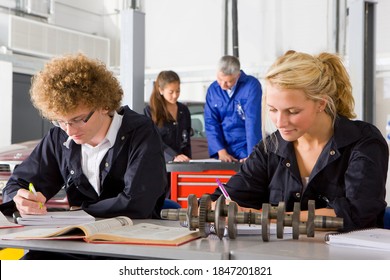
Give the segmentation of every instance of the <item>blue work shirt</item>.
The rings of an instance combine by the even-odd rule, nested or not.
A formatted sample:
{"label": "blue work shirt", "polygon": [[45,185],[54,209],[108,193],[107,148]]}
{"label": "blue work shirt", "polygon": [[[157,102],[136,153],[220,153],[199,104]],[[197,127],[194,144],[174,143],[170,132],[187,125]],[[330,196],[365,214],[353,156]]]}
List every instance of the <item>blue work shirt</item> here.
{"label": "blue work shirt", "polygon": [[[385,198],[389,156],[389,147],[380,131],[374,125],[360,121],[353,121],[343,117],[338,117],[335,123],[334,134],[322,151],[310,175],[307,186],[304,190],[292,142],[284,141],[278,130],[266,139],[270,146],[266,152],[262,141],[255,147],[254,151],[241,167],[238,173],[231,177],[226,185],[226,189],[232,200],[237,202],[240,206],[249,208],[260,209],[263,203],[269,203],[276,206],[281,201],[285,202],[286,211],[292,211],[295,202],[301,202],[301,210],[307,210],[308,200],[315,200],[315,208],[322,208],[329,207],[333,208],[337,216],[344,218],[344,230],[373,227],[383,227],[383,220],[386,203]],[[215,200],[222,194],[217,188],[211,199]],[[271,140],[277,138],[277,145]]]}
{"label": "blue work shirt", "polygon": [[253,148],[261,139],[261,105],[262,91],[260,82],[254,77],[246,74],[241,70],[239,78],[235,86],[233,94],[230,99],[226,91],[222,89],[216,81],[211,84],[207,91],[205,108],[204,114],[205,118],[205,127],[208,143],[208,148],[210,157],[218,157],[218,151],[222,149],[226,149],[228,153],[237,159],[241,159],[245,158],[252,152]]}

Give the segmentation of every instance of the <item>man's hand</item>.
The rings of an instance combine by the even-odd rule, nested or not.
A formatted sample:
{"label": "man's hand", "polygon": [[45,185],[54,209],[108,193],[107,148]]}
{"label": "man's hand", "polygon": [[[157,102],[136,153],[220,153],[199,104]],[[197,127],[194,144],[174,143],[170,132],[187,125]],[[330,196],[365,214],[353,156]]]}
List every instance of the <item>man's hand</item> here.
{"label": "man's hand", "polygon": [[36,196],[31,192],[25,189],[19,189],[16,195],[13,199],[20,214],[45,214],[47,213],[47,209],[45,205],[46,199],[41,192],[37,192]]}
{"label": "man's hand", "polygon": [[228,153],[227,153],[226,149],[223,149],[218,151],[218,157],[221,161],[226,162],[238,162],[238,160],[232,156]]}

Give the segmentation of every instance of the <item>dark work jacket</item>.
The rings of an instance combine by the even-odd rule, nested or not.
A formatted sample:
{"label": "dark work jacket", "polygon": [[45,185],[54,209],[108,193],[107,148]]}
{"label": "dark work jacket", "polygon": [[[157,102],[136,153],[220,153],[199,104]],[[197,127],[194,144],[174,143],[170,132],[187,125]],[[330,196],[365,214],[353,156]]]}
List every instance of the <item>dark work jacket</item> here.
{"label": "dark work jacket", "polygon": [[[263,203],[269,203],[276,206],[281,201],[285,202],[287,211],[292,211],[294,202],[300,202],[302,210],[307,210],[308,200],[315,200],[316,208],[330,207],[334,209],[337,216],[344,218],[344,230],[372,227],[383,227],[383,217],[386,205],[385,198],[385,188],[389,157],[388,145],[378,129],[373,125],[360,121],[352,121],[340,116],[335,121],[334,134],[320,155],[310,175],[306,190],[302,191],[303,187],[297,162],[292,142],[288,142],[282,139],[278,131],[266,139],[270,145],[266,153],[262,141],[256,146],[254,151],[242,166],[237,174],[231,177],[227,184],[226,188],[231,198],[243,207],[260,209]],[[214,201],[221,193],[217,189],[212,197]],[[274,142],[271,137],[276,137],[278,145],[276,153]]]}
{"label": "dark work jacket", "polygon": [[81,146],[72,141],[68,149],[64,144],[69,136],[61,129],[57,127],[52,128],[33,151],[29,157],[16,168],[3,191],[4,202],[11,201],[24,182],[32,182],[38,191],[42,193],[48,200],[52,197],[65,185],[70,206],[80,206],[87,212],[96,217],[111,217],[123,215],[133,218],[158,218],[160,213],[167,189],[166,169],[162,151],[161,139],[151,120],[131,110],[126,105],[118,113],[124,116],[114,146],[107,152],[100,165],[100,174],[101,192],[100,197],[96,192],[82,171],[81,162]]}
{"label": "dark work jacket", "polygon": [[[163,142],[164,156],[166,162],[172,161],[177,154],[183,154],[191,158],[191,144],[190,140],[191,126],[191,118],[189,110],[187,106],[179,102],[177,102],[178,109],[177,122],[171,121],[167,122],[161,127],[157,127],[160,134]],[[149,105],[144,108],[144,114],[150,118],[151,118],[151,109]]]}

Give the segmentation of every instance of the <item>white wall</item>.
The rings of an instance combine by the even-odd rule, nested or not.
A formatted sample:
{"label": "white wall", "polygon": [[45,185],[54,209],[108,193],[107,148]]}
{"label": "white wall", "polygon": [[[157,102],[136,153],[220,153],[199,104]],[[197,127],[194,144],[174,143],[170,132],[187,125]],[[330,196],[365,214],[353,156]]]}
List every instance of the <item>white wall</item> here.
{"label": "white wall", "polygon": [[[265,1],[239,0],[238,6],[239,41],[240,58],[244,68],[269,64],[285,51],[292,48],[310,52],[315,52],[328,49],[329,34],[328,29],[329,0],[305,0],[293,1],[289,0]],[[219,57],[223,54],[223,23],[224,1],[216,1],[200,0],[196,1],[182,0],[146,0],[144,8],[147,20],[147,68],[175,67],[214,66]]]}
{"label": "white wall", "polygon": [[102,19],[105,10],[104,1],[86,0],[78,1],[80,0],[55,0],[54,15],[54,19],[53,23],[60,26],[65,27],[83,32],[102,36],[104,29],[104,22]]}
{"label": "white wall", "polygon": [[[215,67],[218,60],[223,54],[223,27],[224,1],[220,0],[216,1],[201,0],[197,1],[181,0],[146,0],[144,7],[146,18],[146,59],[147,77],[153,80],[161,69],[171,69],[177,71],[184,80],[182,84],[182,98],[186,100],[190,98],[199,101],[204,100],[206,90],[208,86],[215,78]],[[246,72],[260,78],[275,58],[290,49],[294,49],[310,52],[317,52],[329,49],[332,41],[329,23],[333,0],[318,0],[314,1],[306,0],[265,0],[261,1],[241,0],[238,3],[239,54],[242,67]],[[147,80],[146,94],[150,87]]]}
{"label": "white wall", "polygon": [[1,87],[0,96],[0,110],[1,114],[0,123],[1,130],[0,137],[0,147],[12,144],[11,143],[12,111],[12,104],[12,63],[3,61],[0,61],[0,83]]}
{"label": "white wall", "polygon": [[390,1],[388,0],[378,0],[377,9],[377,56],[382,57],[386,56],[390,58],[390,36],[386,35],[389,33],[390,21],[389,15],[390,11]]}
{"label": "white wall", "polygon": [[145,1],[146,27],[146,68],[187,67],[191,67],[206,66],[215,61],[221,53],[223,47],[222,43],[222,14],[223,8],[221,0],[212,1],[206,0],[189,1],[171,0],[166,1],[154,0]]}
{"label": "white wall", "polygon": [[[375,114],[374,117],[375,123],[387,139],[390,149],[390,128],[389,124],[390,120],[390,36],[388,36],[390,23],[389,12],[390,14],[390,1],[384,0],[378,0],[377,9],[377,34],[376,38],[377,60],[377,73],[376,86],[374,110]],[[390,160],[389,162],[389,168],[386,187],[387,191],[386,200],[390,207]]]}

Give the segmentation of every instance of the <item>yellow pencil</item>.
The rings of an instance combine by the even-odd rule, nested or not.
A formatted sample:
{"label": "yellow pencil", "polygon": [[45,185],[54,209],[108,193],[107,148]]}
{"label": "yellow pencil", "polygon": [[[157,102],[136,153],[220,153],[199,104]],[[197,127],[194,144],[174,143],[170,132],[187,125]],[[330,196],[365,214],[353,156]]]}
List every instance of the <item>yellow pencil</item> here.
{"label": "yellow pencil", "polygon": [[[37,195],[37,193],[33,184],[31,183],[29,183],[29,191],[35,195],[36,197]],[[40,201],[39,203],[39,208],[42,209],[43,207],[43,205]]]}

